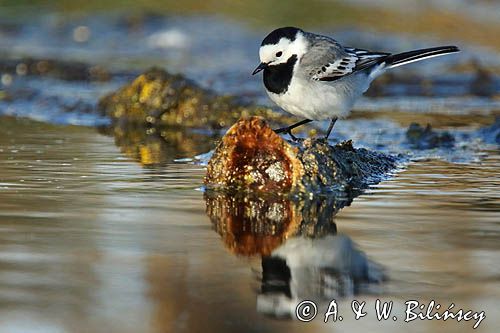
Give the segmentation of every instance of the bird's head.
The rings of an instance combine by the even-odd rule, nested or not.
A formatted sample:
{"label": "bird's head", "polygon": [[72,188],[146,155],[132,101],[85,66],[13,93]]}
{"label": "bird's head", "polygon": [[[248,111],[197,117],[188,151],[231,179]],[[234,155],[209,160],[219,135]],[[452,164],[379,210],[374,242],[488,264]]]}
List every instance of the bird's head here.
{"label": "bird's head", "polygon": [[286,63],[290,58],[295,56],[299,60],[306,53],[308,45],[304,33],[301,29],[293,27],[283,27],[273,31],[266,36],[262,42],[259,51],[260,60],[261,62],[252,74],[256,74],[267,67],[275,66]]}

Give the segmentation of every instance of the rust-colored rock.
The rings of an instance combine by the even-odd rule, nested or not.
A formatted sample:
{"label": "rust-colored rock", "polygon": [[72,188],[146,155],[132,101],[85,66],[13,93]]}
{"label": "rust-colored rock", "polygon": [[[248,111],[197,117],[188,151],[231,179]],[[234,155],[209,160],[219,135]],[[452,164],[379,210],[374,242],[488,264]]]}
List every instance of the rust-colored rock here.
{"label": "rust-colored rock", "polygon": [[230,128],[217,147],[214,154],[209,163],[205,183],[212,186],[218,186],[234,188],[245,188],[264,191],[289,191],[301,186],[300,180],[303,174],[302,164],[297,158],[298,148],[292,146],[272,130],[262,118],[253,117],[240,120]]}
{"label": "rust-colored rock", "polygon": [[241,119],[231,127],[218,145],[208,165],[205,183],[208,188],[233,188],[264,192],[283,193],[316,192],[336,190],[348,191],[352,188],[363,188],[369,184],[378,182],[396,167],[397,159],[392,156],[363,149],[354,149],[350,140],[331,147],[325,139],[308,139],[292,145],[274,132],[262,118],[255,117]]}

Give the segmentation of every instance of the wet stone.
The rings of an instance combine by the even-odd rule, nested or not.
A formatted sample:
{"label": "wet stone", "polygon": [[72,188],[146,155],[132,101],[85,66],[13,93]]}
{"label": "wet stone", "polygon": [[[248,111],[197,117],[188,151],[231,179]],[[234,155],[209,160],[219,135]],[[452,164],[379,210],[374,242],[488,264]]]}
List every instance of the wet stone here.
{"label": "wet stone", "polygon": [[288,142],[273,131],[266,121],[259,117],[241,119],[229,129],[216,148],[212,157],[208,164],[205,184],[208,188],[239,189],[261,192],[286,193],[320,192],[338,190],[343,192],[361,188],[380,181],[396,168],[398,161],[397,157],[362,149],[354,149],[351,141],[343,142],[332,147],[325,139],[308,139],[296,143]]}
{"label": "wet stone", "polygon": [[498,116],[493,124],[489,126],[484,127],[478,130],[480,136],[484,142],[494,144],[499,144],[500,146],[500,116]]}
{"label": "wet stone", "polygon": [[471,94],[478,96],[487,97],[492,97],[499,93],[500,87],[496,82],[495,75],[486,68],[482,66],[477,62],[474,63],[475,69],[475,76],[470,85],[470,90]]}
{"label": "wet stone", "polygon": [[448,132],[443,132],[441,133],[434,131],[429,123],[425,128],[420,125],[416,123],[412,123],[409,127],[406,133],[407,142],[413,147],[411,148],[420,149],[447,148],[453,147],[455,140],[453,136]]}
{"label": "wet stone", "polygon": [[257,115],[262,116],[271,121],[281,121],[286,118],[281,114],[266,108],[246,104],[232,96],[221,96],[199,86],[194,82],[181,75],[174,75],[158,68],[152,68],[118,90],[100,99],[98,106],[100,114],[110,117],[114,124],[134,124],[158,126],[176,126],[186,128],[221,129],[233,123],[241,116]]}

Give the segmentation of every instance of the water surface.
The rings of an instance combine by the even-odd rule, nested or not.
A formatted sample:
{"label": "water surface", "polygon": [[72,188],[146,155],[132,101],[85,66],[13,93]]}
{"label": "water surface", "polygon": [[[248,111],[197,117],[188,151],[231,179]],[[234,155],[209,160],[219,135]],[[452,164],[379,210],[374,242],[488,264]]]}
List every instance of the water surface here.
{"label": "water surface", "polygon": [[[354,246],[346,250],[362,255],[383,271],[388,280],[357,291],[353,294],[342,295],[342,286],[332,286],[329,293],[311,291],[312,281],[292,276],[291,292],[303,296],[338,299],[346,317],[345,321],[325,325],[319,319],[307,325],[291,319],[276,319],[256,304],[265,296],[263,290],[262,260],[259,255],[247,257],[232,251],[206,214],[206,203],[200,189],[205,168],[193,164],[169,163],[154,167],[145,167],[120,152],[111,137],[103,136],[91,128],[59,126],[3,117],[0,124],[0,226],[1,230],[0,271],[2,332],[114,331],[127,332],[212,331],[307,331],[354,330],[398,331],[404,326],[421,332],[439,328],[450,332],[467,331],[473,324],[461,322],[375,323],[374,315],[356,322],[347,314],[351,298],[372,302],[378,297],[399,302],[415,298],[422,301],[436,299],[448,305],[451,301],[464,308],[486,311],[487,319],[481,325],[481,331],[493,331],[499,321],[495,314],[500,294],[498,255],[500,184],[498,151],[488,151],[488,157],[477,163],[459,164],[430,160],[411,165],[392,179],[373,187],[342,210],[330,222],[337,226],[316,237],[296,236],[279,241],[274,246],[274,257],[305,256],[300,246],[286,248],[287,242],[305,242],[319,253],[344,253],[345,247],[334,237],[342,237]],[[320,273],[314,269],[316,262],[302,262],[312,278]],[[401,302],[398,310],[402,315],[403,307]]]}

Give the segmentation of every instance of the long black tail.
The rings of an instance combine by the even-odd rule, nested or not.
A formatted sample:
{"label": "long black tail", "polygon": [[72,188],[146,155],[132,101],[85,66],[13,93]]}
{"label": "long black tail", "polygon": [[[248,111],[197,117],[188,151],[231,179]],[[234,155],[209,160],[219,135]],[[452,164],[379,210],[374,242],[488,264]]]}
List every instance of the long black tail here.
{"label": "long black tail", "polygon": [[417,50],[391,55],[384,59],[384,61],[388,68],[392,68],[407,64],[425,59],[448,54],[457,52],[461,51],[455,46],[442,46],[438,47]]}

